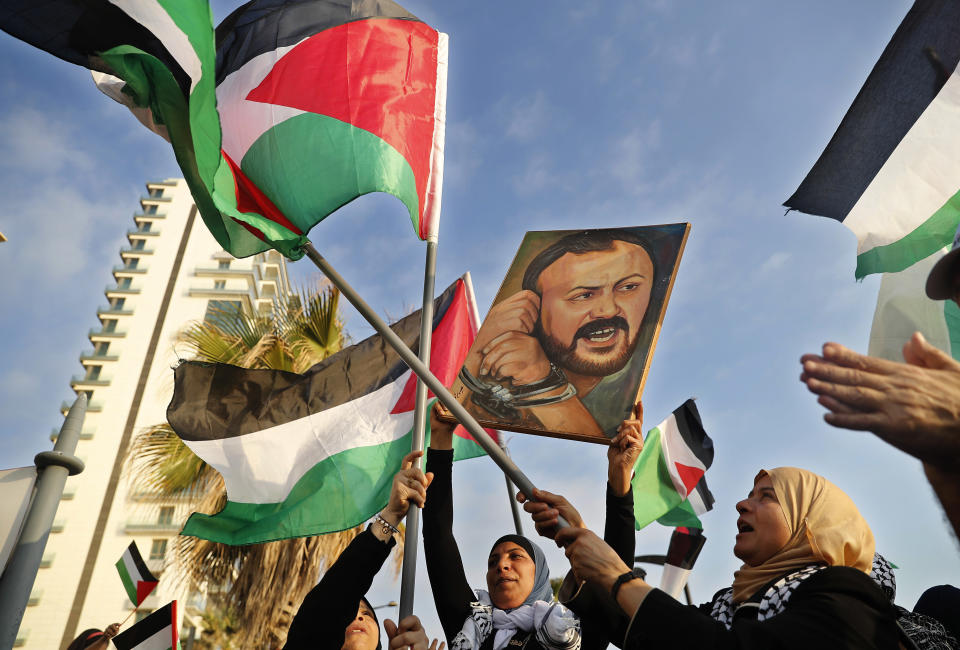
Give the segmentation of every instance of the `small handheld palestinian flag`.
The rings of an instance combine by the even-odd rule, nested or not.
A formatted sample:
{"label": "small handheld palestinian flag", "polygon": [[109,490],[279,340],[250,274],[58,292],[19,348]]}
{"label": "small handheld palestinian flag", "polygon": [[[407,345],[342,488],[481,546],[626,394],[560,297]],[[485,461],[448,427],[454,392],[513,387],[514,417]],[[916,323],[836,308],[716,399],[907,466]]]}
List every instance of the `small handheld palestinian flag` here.
{"label": "small handheld palestinian flag", "polygon": [[178,637],[177,618],[177,601],[175,600],[158,609],[128,629],[113,638],[113,644],[120,650],[177,650],[180,646]]}
{"label": "small handheld palestinian flag", "polygon": [[659,589],[678,599],[693,567],[706,541],[701,529],[693,528],[677,527],[671,537]]}
{"label": "small handheld palestinian flag", "polygon": [[693,400],[689,398],[665,420],[648,432],[634,471],[633,486],[635,523],[638,530],[656,520],[666,525],[677,526],[684,525],[702,528],[696,515],[712,508],[713,499],[704,481],[704,474],[712,463],[714,452],[713,442],[704,430],[699,413]]}
{"label": "small handheld palestinian flag", "polygon": [[114,566],[116,566],[125,589],[131,601],[137,608],[142,603],[158,584],[158,580],[152,574],[144,562],[135,542],[131,543]]}

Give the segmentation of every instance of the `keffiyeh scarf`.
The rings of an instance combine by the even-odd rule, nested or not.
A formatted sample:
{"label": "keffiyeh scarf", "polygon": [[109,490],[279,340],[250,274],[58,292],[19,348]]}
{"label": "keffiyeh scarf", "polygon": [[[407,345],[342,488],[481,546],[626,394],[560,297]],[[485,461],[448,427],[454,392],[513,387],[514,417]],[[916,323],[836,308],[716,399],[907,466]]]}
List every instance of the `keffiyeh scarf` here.
{"label": "keffiyeh scarf", "polygon": [[493,606],[488,593],[483,590],[477,590],[478,601],[471,603],[471,614],[465,621],[462,629],[451,642],[451,650],[478,650],[490,635],[494,633],[493,650],[503,650],[515,634],[533,632],[536,639],[544,648],[551,650],[579,650],[581,643],[580,621],[572,612],[559,603],[540,600],[509,610],[499,609]]}

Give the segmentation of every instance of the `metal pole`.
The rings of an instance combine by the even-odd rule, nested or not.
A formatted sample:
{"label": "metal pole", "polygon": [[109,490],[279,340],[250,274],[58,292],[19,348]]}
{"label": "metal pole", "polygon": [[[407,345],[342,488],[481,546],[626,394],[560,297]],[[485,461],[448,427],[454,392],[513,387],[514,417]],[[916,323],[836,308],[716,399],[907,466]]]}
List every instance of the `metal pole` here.
{"label": "metal pole", "polygon": [[[438,399],[469,432],[474,439],[488,455],[524,494],[531,496],[536,488],[528,478],[486,433],[477,422],[405,344],[400,338],[365,302],[316,250],[312,244],[308,243],[303,247],[306,254],[395,351],[408,366],[423,380]],[[560,516],[559,527],[565,527],[570,524]]]}
{"label": "metal pole", "polygon": [[[413,614],[413,610],[418,545],[420,510],[416,505],[410,505],[406,519],[404,555],[402,567],[399,615],[399,621]],[[434,313],[433,307],[437,248],[436,240],[427,239],[419,352],[419,360],[429,369]],[[411,451],[424,450],[428,389],[423,380],[419,378],[417,386],[412,446]],[[415,461],[415,467],[420,468],[422,464],[419,458]]]}
{"label": "metal pole", "polygon": [[14,643],[36,576],[67,477],[82,472],[85,464],[73,455],[78,441],[87,406],[87,396],[82,392],[72,405],[62,426],[53,450],[39,453],[34,460],[38,470],[35,492],[20,535],[0,582],[0,648],[11,648]]}
{"label": "metal pole", "polygon": [[[509,500],[511,507],[512,514],[517,535],[524,536],[519,509],[519,505],[514,494],[514,487],[509,477],[505,474],[504,476]],[[504,453],[509,456],[509,453],[505,443],[501,441],[500,446]]]}

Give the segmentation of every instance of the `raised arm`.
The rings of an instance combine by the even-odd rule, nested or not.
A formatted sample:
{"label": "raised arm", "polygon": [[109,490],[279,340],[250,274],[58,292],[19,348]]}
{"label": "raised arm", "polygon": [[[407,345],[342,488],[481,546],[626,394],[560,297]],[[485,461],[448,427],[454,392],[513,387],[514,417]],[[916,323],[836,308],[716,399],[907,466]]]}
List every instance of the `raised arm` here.
{"label": "raised arm", "polygon": [[[291,625],[284,650],[315,648],[319,646],[338,648],[343,644],[345,629],[356,617],[359,604],[396,542],[391,528],[383,525],[379,519],[354,538],[303,601]],[[378,516],[395,528],[404,517],[411,503],[422,507],[432,476],[412,466],[413,461],[424,453],[416,450],[404,458],[401,469],[394,477],[388,504]]]}
{"label": "raised arm", "polygon": [[423,534],[424,556],[438,615],[448,642],[459,632],[470,611],[470,604],[476,597],[466,578],[461,557],[452,529],[453,516],[452,473],[453,453],[452,440],[454,424],[442,423],[431,410],[430,431],[430,445],[427,456],[427,471],[433,474],[433,480],[427,492],[427,502],[423,512]]}

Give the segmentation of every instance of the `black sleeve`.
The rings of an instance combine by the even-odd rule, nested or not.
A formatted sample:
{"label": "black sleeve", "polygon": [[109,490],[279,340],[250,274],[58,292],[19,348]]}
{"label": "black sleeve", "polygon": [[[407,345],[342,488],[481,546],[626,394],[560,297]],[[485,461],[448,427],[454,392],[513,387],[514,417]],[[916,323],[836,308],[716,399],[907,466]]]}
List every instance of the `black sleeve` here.
{"label": "black sleeve", "polygon": [[899,643],[895,615],[890,603],[872,580],[865,573],[846,567],[831,567],[809,578],[793,593],[785,610],[766,621],[735,619],[732,628],[728,630],[697,608],[683,605],[663,592],[655,589],[645,599],[635,614],[628,630],[624,648],[634,650],[662,647],[695,647],[699,649],[785,649],[834,648],[848,650],[898,649]]}
{"label": "black sleeve", "polygon": [[449,645],[461,629],[466,618],[470,613],[470,604],[476,597],[467,582],[460,553],[452,531],[453,513],[452,478],[453,450],[428,449],[425,472],[433,472],[434,477],[427,491],[426,502],[422,512],[424,558],[438,615]]}
{"label": "black sleeve", "polygon": [[320,647],[340,648],[343,643],[346,628],[356,617],[359,604],[396,542],[392,537],[387,544],[375,537],[369,527],[353,539],[350,544],[326,572],[320,581],[306,596],[291,624],[284,650],[314,649]]}
{"label": "black sleeve", "polygon": [[[635,545],[635,533],[632,490],[628,490],[626,495],[618,496],[613,493],[608,482],[606,490],[606,506],[604,540],[612,548],[628,567],[632,567],[634,563]],[[626,616],[613,617],[601,615],[594,611],[578,611],[576,600],[570,604],[581,620],[581,650],[603,650],[612,641],[618,644],[623,638],[628,620]],[[587,604],[600,604],[595,600],[587,600]]]}

